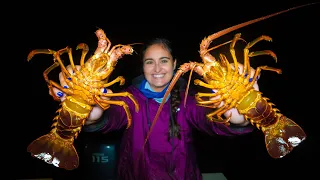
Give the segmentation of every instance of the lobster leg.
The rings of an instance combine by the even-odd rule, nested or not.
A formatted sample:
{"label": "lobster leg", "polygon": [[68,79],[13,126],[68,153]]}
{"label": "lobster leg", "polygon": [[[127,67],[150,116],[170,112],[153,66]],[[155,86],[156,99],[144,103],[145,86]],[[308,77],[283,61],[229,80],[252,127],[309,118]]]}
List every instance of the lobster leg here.
{"label": "lobster leg", "polygon": [[216,86],[215,85],[211,85],[204,82],[198,79],[195,79],[194,82],[195,85],[197,85],[211,89],[212,89]]}
{"label": "lobster leg", "polygon": [[212,97],[210,98],[218,97],[213,100],[210,100],[211,103],[217,103],[222,101],[220,100],[224,99],[220,96],[221,94],[220,92],[214,93],[203,93],[197,92],[199,93],[195,94],[195,98],[198,102],[199,100],[198,104],[208,104],[204,102],[207,102],[205,101],[200,97]]}
{"label": "lobster leg", "polygon": [[[237,82],[240,77],[241,79],[241,76],[239,76],[239,71],[238,71],[240,67],[239,68],[238,61],[236,55],[235,50],[234,48],[236,43],[238,40],[242,40],[241,35],[241,33],[237,33],[234,37],[232,43],[230,45],[230,53],[232,57],[234,63],[233,68],[234,66],[234,71],[231,71],[229,67],[230,66],[229,63],[227,63],[228,72],[227,79],[230,79],[230,81],[234,81],[235,79]],[[224,55],[220,57],[222,58],[224,62],[229,62],[228,61],[226,57]],[[244,72],[240,74],[242,74],[244,73],[246,68],[244,64],[243,71]],[[236,84],[235,86],[237,86]],[[228,77],[229,76],[231,77]]]}
{"label": "lobster leg", "polygon": [[80,43],[76,48],[76,50],[82,49],[81,59],[80,60],[80,64],[81,68],[84,68],[84,64],[85,58],[88,52],[89,52],[89,48],[87,44],[83,43]]}
{"label": "lobster leg", "polygon": [[54,69],[59,66],[59,63],[58,62],[54,62],[54,64],[53,64],[44,71],[43,74],[44,78],[47,83],[50,83],[50,81],[48,77],[48,74]]}
{"label": "lobster leg", "polygon": [[100,101],[103,100],[97,95],[94,96],[94,101],[104,110],[108,109],[110,106],[111,105]]}
{"label": "lobster leg", "polygon": [[[68,95],[73,95],[74,93],[75,92],[71,89],[68,89],[63,87],[59,84],[51,80],[50,81],[49,88],[52,88],[50,89],[53,94],[53,90],[52,87],[54,87],[58,89],[64,93]],[[54,95],[56,98],[58,98],[58,99],[54,99],[59,101],[61,100],[59,98]]]}
{"label": "lobster leg", "polygon": [[[246,77],[248,81],[250,77],[250,68],[249,53],[249,48],[250,48],[257,43],[263,40],[271,42],[272,40],[272,38],[268,36],[263,35],[248,43],[246,47],[244,49],[244,65],[243,72],[245,72],[247,71],[248,76]],[[271,55],[277,62],[277,59],[276,54],[269,50],[265,51],[261,51],[250,53],[250,57],[256,56],[259,55]],[[255,81],[255,80],[256,79],[252,80]]]}
{"label": "lobster leg", "polygon": [[67,48],[65,48],[58,51],[58,52],[54,54],[55,59],[58,61],[61,67],[63,73],[67,74],[68,77],[71,76],[69,72],[67,70],[64,64],[61,59],[60,55],[62,55],[62,54],[67,52]]}
{"label": "lobster leg", "polygon": [[[203,93],[197,92],[199,93],[195,94],[195,98],[198,102],[199,101],[200,104],[207,104],[209,103],[204,103],[205,99],[204,101],[201,97],[216,97],[220,95],[220,93]],[[212,103],[212,100],[209,101]],[[222,99],[217,100],[219,101]]]}
{"label": "lobster leg", "polygon": [[[216,110],[208,114],[207,113],[207,118],[211,121],[222,123],[226,124],[227,125],[231,124],[229,122],[229,121],[231,117],[231,116],[226,119],[224,119],[221,117],[224,113],[230,109],[232,109],[225,104],[223,106]],[[216,118],[212,118],[216,116],[218,119],[217,121]],[[214,119],[216,120],[213,120]]]}
{"label": "lobster leg", "polygon": [[[65,80],[65,81],[69,87],[73,87],[72,79],[71,76],[72,76],[65,66],[64,67],[63,61],[62,61],[60,56],[64,53],[68,52],[69,57],[71,65],[71,67],[73,71],[77,76],[81,76],[81,74],[75,66],[74,63],[71,51],[71,49],[67,47],[66,48],[59,50],[56,54],[55,52],[55,57],[59,63],[61,67],[63,76],[64,76]],[[62,91],[70,95],[71,94],[73,94],[73,92],[69,92],[64,88],[63,88],[55,83],[56,84],[55,86]]]}
{"label": "lobster leg", "polygon": [[[108,97],[119,97],[117,96],[127,97],[134,103],[135,107],[135,111],[138,112],[139,110],[139,105],[137,101],[132,94],[127,92],[115,93],[103,93],[99,92],[100,97],[101,96]],[[102,101],[104,102],[103,99]],[[107,102],[109,102],[108,100]]]}
{"label": "lobster leg", "polygon": [[48,85],[49,91],[50,91],[52,95],[54,100],[59,101],[60,101],[60,98],[56,96],[53,90],[53,87],[55,87],[62,91],[63,92],[67,94],[73,94],[73,91],[69,89],[62,88],[59,84],[51,80],[49,80],[48,75],[53,69],[59,66],[59,64],[60,63],[56,62],[55,63],[45,70],[43,73],[44,78]]}
{"label": "lobster leg", "polygon": [[[230,46],[230,51],[232,58],[234,62],[234,67],[235,71],[232,73],[234,74],[233,79],[238,78],[244,77],[243,76],[243,75],[247,74],[246,81],[244,82],[249,82],[251,72],[250,63],[249,65],[249,61],[248,57],[246,60],[246,53],[247,55],[249,51],[248,48],[246,49],[244,49],[244,57],[245,55],[243,69],[240,73],[241,76],[239,76],[239,70],[240,67],[239,67],[236,55],[235,50],[234,48],[237,41],[240,40],[241,33],[237,33],[234,37],[233,41]],[[227,57],[223,57],[223,59],[227,62],[228,62],[226,58]],[[247,45],[246,47],[250,47],[254,45],[253,43],[251,46],[249,46]],[[234,85],[237,86],[237,85],[238,84]]]}
{"label": "lobster leg", "polygon": [[33,57],[34,55],[39,54],[53,54],[53,56],[56,52],[56,51],[49,49],[35,49],[37,50],[33,50],[28,54],[27,61],[30,61]]}
{"label": "lobster leg", "polygon": [[78,70],[75,66],[72,54],[72,49],[68,47],[66,49],[68,53],[69,58],[71,67],[73,68],[71,69],[75,72],[79,71]]}
{"label": "lobster leg", "polygon": [[237,73],[235,72],[237,71],[232,71],[231,68],[231,64],[230,66],[229,62],[224,54],[220,54],[219,56],[220,56],[221,61],[223,65],[227,67],[227,73],[225,78],[228,82],[232,82],[234,77],[233,74]]}
{"label": "lobster leg", "polygon": [[266,50],[262,51],[251,52],[247,55],[250,57],[258,56],[259,55],[268,55],[272,56],[277,62],[277,58],[275,53],[270,50]]}
{"label": "lobster leg", "polygon": [[120,82],[120,85],[124,85],[125,81],[124,77],[122,76],[118,76],[117,78],[110,82],[103,85],[103,87],[107,87],[111,86],[116,83],[119,82]]}
{"label": "lobster leg", "polygon": [[[196,102],[197,100],[197,105],[200,106],[212,108],[218,108],[220,106],[221,102],[220,103],[221,99],[220,98],[216,99],[216,97],[213,101],[213,99],[208,100],[204,100],[200,97],[209,97],[214,98],[216,95],[216,93],[197,93],[195,96]],[[217,101],[219,102],[216,102]]]}
{"label": "lobster leg", "polygon": [[265,41],[272,42],[272,38],[268,36],[264,35],[261,36],[250,42],[249,42],[245,48],[245,54],[244,58],[247,59],[250,57],[252,57],[260,55],[270,55],[277,63],[277,58],[276,54],[272,51],[270,50],[258,51],[254,52],[250,52],[250,55],[248,49],[252,47],[254,45],[260,41],[265,40]]}
{"label": "lobster leg", "polygon": [[[121,106],[123,107],[126,113],[128,122],[127,127],[127,129],[131,126],[132,122],[132,117],[130,112],[129,107],[126,103],[127,102],[122,101],[118,101],[110,100],[99,99],[99,101],[107,104],[111,104]],[[116,93],[114,94],[118,94],[120,93]],[[109,93],[112,94],[114,93]]]}
{"label": "lobster leg", "polygon": [[[74,93],[70,90],[66,89],[62,87],[57,83],[51,80],[49,80],[48,75],[51,71],[63,63],[62,62],[60,59],[60,62],[55,61],[54,64],[53,64],[43,72],[43,74],[44,78],[48,85],[49,90],[53,96],[54,100],[59,101],[60,101],[59,97],[56,96],[53,91],[53,87],[55,87],[62,91],[63,92],[67,94],[72,94]],[[57,52],[53,50],[49,49],[38,49],[31,51],[28,55],[27,61],[30,61],[36,53],[37,54],[52,54],[55,58],[56,54],[60,51]]]}
{"label": "lobster leg", "polygon": [[[234,37],[232,43],[230,45],[230,52],[232,56],[234,62],[234,66],[235,70],[236,70],[240,67],[238,67],[238,62],[236,56],[234,47],[235,47],[236,42],[240,39],[241,33],[237,33]],[[238,71],[234,71],[236,72]]]}
{"label": "lobster leg", "polygon": [[249,83],[247,87],[248,89],[253,86],[254,83],[261,71],[261,70],[265,70],[277,72],[279,74],[283,73],[282,72],[282,70],[280,69],[267,66],[259,66],[258,68],[257,66],[255,73],[253,77],[253,80]]}
{"label": "lobster leg", "polygon": [[53,64],[43,72],[43,74],[44,78],[47,83],[49,90],[53,96],[53,99],[56,101],[60,101],[60,100],[55,94],[52,87],[52,82],[53,81],[49,80],[48,75],[52,70],[59,66],[59,63],[58,62],[54,62],[54,64]]}
{"label": "lobster leg", "polygon": [[[200,101],[196,102],[199,104],[197,105],[205,105],[209,104],[220,103],[221,101],[221,99],[217,99],[204,101],[201,99],[199,99],[203,101]],[[197,98],[198,101],[199,97],[199,95]]]}

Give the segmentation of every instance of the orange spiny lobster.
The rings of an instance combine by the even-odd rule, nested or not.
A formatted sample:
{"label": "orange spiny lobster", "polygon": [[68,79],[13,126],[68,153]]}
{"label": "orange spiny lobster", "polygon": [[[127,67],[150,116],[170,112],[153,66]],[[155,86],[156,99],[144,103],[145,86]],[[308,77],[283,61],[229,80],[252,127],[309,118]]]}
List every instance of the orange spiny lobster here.
{"label": "orange spiny lobster", "polygon": [[[57,110],[58,114],[54,119],[53,127],[50,133],[40,137],[32,142],[27,149],[33,156],[55,166],[69,170],[77,168],[79,164],[79,157],[73,143],[80,132],[94,105],[98,104],[101,108],[106,109],[112,104],[123,106],[127,114],[128,120],[128,128],[130,127],[132,118],[128,107],[126,103],[122,101],[116,101],[103,99],[100,97],[106,97],[125,96],[130,98],[135,104],[136,111],[139,111],[139,106],[133,95],[127,92],[117,93],[102,93],[101,89],[109,87],[118,82],[123,85],[125,80],[121,75],[112,81],[108,82],[110,74],[112,73],[119,59],[126,55],[131,55],[134,51],[131,45],[116,45],[111,48],[111,43],[102,29],[98,29],[95,34],[98,38],[98,46],[94,54],[85,63],[85,57],[89,50],[88,46],[84,43],[78,44],[77,49],[82,49],[82,53],[80,61],[81,69],[78,70],[74,64],[71,48],[66,48],[56,51],[48,49],[37,49],[30,52],[28,56],[28,62],[36,54],[53,54],[55,63],[45,70],[43,74],[54,99],[60,101],[53,91],[54,86],[67,95],[65,100],[61,103],[62,107]],[[60,65],[64,77],[69,88],[63,88],[57,83],[48,79],[48,73]],[[65,53],[68,53],[71,66],[74,74],[69,73],[65,66],[60,56]]]}
{"label": "orange spiny lobster", "polygon": [[[185,63],[180,66],[176,74],[173,78],[166,92],[155,116],[149,132],[145,140],[145,145],[160,114],[164,104],[172,89],[179,78],[182,75],[190,70],[190,79],[193,70],[202,77],[204,81],[197,79],[193,82],[197,85],[211,89],[215,93],[197,93],[195,97],[199,106],[214,108],[217,109],[211,113],[207,114],[207,118],[213,122],[223,123],[229,125],[231,115],[224,120],[221,116],[230,109],[235,108],[248,120],[264,133],[266,147],[270,156],[274,158],[280,158],[291,152],[293,148],[305,140],[306,135],[302,128],[290,119],[279,113],[279,110],[272,107],[272,103],[268,102],[268,98],[263,97],[260,91],[255,90],[253,86],[261,70],[267,70],[281,73],[280,69],[264,66],[257,67],[254,75],[250,83],[251,66],[250,68],[249,58],[260,55],[270,55],[276,59],[276,55],[272,51],[266,50],[263,51],[249,52],[249,49],[258,42],[262,40],[271,41],[271,38],[267,36],[261,36],[251,42],[248,43],[244,50],[244,63],[242,72],[240,72],[239,65],[235,53],[234,46],[238,40],[244,40],[240,37],[240,33],[236,34],[232,40],[209,49],[210,44],[213,40],[233,31],[243,27],[269,18],[292,10],[316,3],[310,3],[285,10],[239,24],[220,31],[209,36],[203,39],[200,45],[200,49],[199,53],[203,63],[193,62]],[[209,53],[212,50],[230,43],[230,51],[234,65],[232,66],[224,55],[220,52],[220,61],[217,61],[216,58]],[[188,89],[190,82],[189,78],[185,99],[187,97]],[[206,100],[201,97],[210,98]]]}

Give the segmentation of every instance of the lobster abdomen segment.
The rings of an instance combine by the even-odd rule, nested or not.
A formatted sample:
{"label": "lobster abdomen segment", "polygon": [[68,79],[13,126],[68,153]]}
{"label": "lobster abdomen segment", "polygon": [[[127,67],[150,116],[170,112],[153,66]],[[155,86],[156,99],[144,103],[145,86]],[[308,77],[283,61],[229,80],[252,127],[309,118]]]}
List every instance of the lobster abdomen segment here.
{"label": "lobster abdomen segment", "polygon": [[255,124],[258,128],[263,127],[267,127],[277,122],[277,109],[273,109],[271,103],[269,103],[267,98],[262,97],[262,93],[253,89],[251,89],[247,94],[240,102],[237,108],[241,114],[245,115],[247,119],[250,119],[251,123]]}
{"label": "lobster abdomen segment", "polygon": [[72,127],[78,127],[83,125],[89,114],[92,109],[92,107],[91,106],[86,104],[86,103],[82,98],[75,96],[67,96],[67,98],[62,104],[62,108],[60,112],[59,110],[59,117],[61,118],[62,122],[65,126]]}

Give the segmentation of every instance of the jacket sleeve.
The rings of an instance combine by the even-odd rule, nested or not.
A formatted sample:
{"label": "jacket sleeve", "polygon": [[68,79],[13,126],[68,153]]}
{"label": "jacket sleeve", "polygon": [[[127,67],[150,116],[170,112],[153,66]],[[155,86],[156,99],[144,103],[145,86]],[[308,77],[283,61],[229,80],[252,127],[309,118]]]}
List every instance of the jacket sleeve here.
{"label": "jacket sleeve", "polygon": [[[96,123],[84,126],[83,130],[87,132],[97,132],[99,131],[103,133],[106,133],[122,129],[126,126],[128,121],[126,112],[125,111],[123,106],[117,105],[110,105],[110,107],[105,111],[104,112],[101,118]],[[119,98],[112,98],[112,100],[117,101],[123,101],[128,105],[130,113],[134,112],[131,107],[135,105],[131,103],[126,99],[128,98],[117,97]]]}
{"label": "jacket sleeve", "polygon": [[214,135],[231,136],[245,134],[253,131],[256,128],[250,124],[246,126],[239,126],[231,124],[230,126],[227,126],[223,124],[219,123],[212,122],[207,119],[206,114],[207,114],[214,111],[214,109],[207,108],[200,106],[196,105],[196,100],[192,97],[188,97],[187,105],[186,107],[187,115],[187,119],[189,123],[192,126],[198,130],[206,133],[210,135]]}

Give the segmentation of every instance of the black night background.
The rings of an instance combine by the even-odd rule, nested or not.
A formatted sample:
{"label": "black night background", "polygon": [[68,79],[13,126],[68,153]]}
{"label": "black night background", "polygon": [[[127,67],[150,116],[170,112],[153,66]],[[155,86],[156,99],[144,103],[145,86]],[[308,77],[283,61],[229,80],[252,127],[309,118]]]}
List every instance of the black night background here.
{"label": "black night background", "polygon": [[[69,13],[54,11],[44,8],[32,8],[22,19],[26,25],[20,26],[19,31],[23,35],[17,39],[23,40],[23,48],[19,48],[18,54],[21,71],[21,79],[19,89],[25,92],[19,94],[19,98],[22,103],[21,109],[15,111],[12,115],[16,117],[12,121],[19,124],[18,135],[16,140],[17,162],[13,167],[16,171],[14,179],[39,178],[70,179],[81,178],[92,171],[82,157],[86,156],[85,147],[90,144],[101,143],[118,144],[121,137],[121,131],[100,136],[82,132],[75,143],[80,159],[80,167],[72,171],[67,171],[52,166],[30,156],[26,147],[35,139],[49,132],[51,124],[59,103],[53,100],[49,93],[42,72],[53,63],[52,55],[37,55],[28,63],[27,56],[31,50],[47,48],[57,50],[67,47],[73,48],[74,59],[77,63],[81,54],[74,48],[80,43],[85,43],[89,45],[90,53],[94,51],[97,45],[96,37],[94,33],[97,28],[102,28],[113,45],[143,42],[152,37],[162,36],[171,40],[175,45],[180,63],[191,61],[201,61],[198,51],[201,40],[207,36],[236,24],[295,6],[307,3],[302,1],[279,4],[259,1],[253,4],[248,3],[216,6],[211,9],[205,4],[193,7],[198,11],[206,9],[201,13],[192,12],[191,9],[180,9],[182,13],[173,12],[169,15],[170,10],[163,9],[159,12],[152,9],[134,14],[126,13],[127,18],[121,19],[120,13],[110,13],[106,7],[105,13],[99,12],[95,14],[88,12]],[[319,71],[319,39],[320,27],[319,4],[317,4],[288,12],[240,29],[221,37],[212,43],[216,45],[231,40],[236,33],[241,33],[243,38],[248,42],[262,35],[267,35],[273,38],[272,42],[261,41],[252,48],[258,50],[270,49],[277,54],[278,60],[277,64],[270,56],[260,56],[252,58],[250,62],[253,67],[265,65],[282,69],[282,75],[269,71],[262,71],[259,81],[260,91],[279,109],[281,113],[290,118],[302,127],[307,135],[307,139],[282,159],[272,159],[267,153],[262,132],[258,130],[250,134],[234,138],[214,137],[195,131],[194,141],[197,148],[198,162],[202,172],[222,172],[229,179],[308,179],[313,176],[318,177],[319,173],[315,167],[318,162],[320,152],[318,147],[319,111],[318,83]],[[118,91],[130,84],[131,79],[141,73],[141,64],[137,55],[123,57],[119,60],[111,79],[121,75],[125,77],[127,83],[123,86],[115,85],[114,90]],[[228,45],[212,52],[221,52],[230,57]],[[59,68],[48,76],[53,80],[58,81]],[[236,50],[239,54],[240,59],[245,43],[238,43]],[[101,169],[99,173],[107,173],[109,170]],[[183,77],[188,78],[189,72]],[[152,13],[156,13],[153,20]],[[139,44],[134,47],[139,49]]]}

